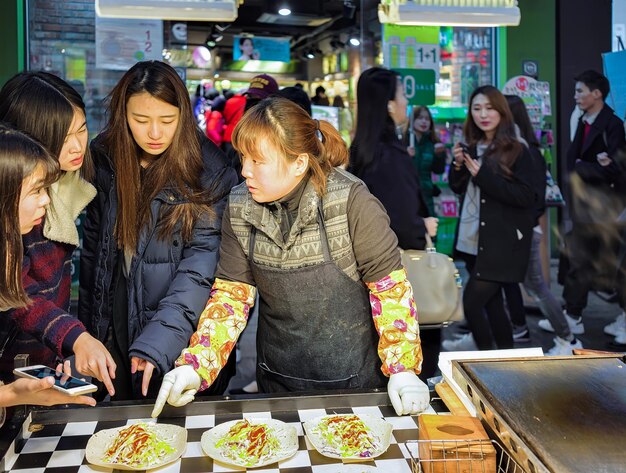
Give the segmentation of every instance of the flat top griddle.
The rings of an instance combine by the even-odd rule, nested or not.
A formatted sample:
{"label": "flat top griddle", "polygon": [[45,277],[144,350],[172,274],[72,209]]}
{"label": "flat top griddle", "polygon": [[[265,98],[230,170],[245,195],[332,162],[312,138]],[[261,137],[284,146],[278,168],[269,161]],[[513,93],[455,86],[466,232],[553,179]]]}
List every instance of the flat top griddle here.
{"label": "flat top griddle", "polygon": [[626,472],[626,365],[621,357],[588,358],[579,356],[564,358],[547,357],[517,360],[468,361],[458,363],[460,369],[475,388],[478,396],[494,409],[504,422],[543,463],[552,472]]}

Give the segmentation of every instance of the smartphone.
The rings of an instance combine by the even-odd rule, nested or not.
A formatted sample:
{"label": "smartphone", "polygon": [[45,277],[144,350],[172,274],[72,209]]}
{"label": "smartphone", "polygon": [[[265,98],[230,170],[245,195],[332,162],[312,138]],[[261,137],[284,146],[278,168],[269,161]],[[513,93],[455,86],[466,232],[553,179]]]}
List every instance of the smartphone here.
{"label": "smartphone", "polygon": [[469,147],[466,143],[460,142],[459,141],[459,145],[463,153],[468,154],[466,155],[471,156],[470,148]]}
{"label": "smartphone", "polygon": [[80,379],[70,376],[47,366],[41,365],[34,365],[21,368],[16,368],[13,372],[16,376],[35,379],[42,379],[51,376],[55,378],[55,384],[51,387],[71,396],[75,396],[93,392],[97,390],[96,386]]}

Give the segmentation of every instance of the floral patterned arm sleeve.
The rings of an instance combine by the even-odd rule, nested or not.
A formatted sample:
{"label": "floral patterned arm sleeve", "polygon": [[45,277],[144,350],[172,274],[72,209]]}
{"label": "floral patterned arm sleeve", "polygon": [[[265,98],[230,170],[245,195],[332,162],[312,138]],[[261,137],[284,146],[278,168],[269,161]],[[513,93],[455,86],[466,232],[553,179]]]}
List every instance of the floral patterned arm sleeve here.
{"label": "floral patterned arm sleeve", "polygon": [[197,329],[191,338],[190,346],[182,351],[181,355],[176,362],[176,366],[187,365],[192,365],[202,379],[200,390],[208,388],[214,381],[225,364],[240,334],[247,324],[250,309],[254,304],[256,293],[255,287],[245,283],[233,282],[216,278],[209,300],[200,318]]}
{"label": "floral patterned arm sleeve", "polygon": [[422,356],[417,311],[412,289],[404,268],[394,271],[378,281],[366,284],[370,292],[370,300],[374,323],[380,337],[378,348],[378,353],[382,361],[382,372],[388,376],[395,373],[412,370],[417,373],[421,372]]}

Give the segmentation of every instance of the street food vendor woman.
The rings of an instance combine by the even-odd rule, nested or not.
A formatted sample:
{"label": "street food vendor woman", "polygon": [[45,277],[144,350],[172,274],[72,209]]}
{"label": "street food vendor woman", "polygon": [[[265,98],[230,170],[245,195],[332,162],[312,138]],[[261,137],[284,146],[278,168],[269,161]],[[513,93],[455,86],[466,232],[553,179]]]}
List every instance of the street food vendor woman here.
{"label": "street food vendor woman", "polygon": [[393,406],[399,415],[420,412],[428,406],[429,394],[426,385],[417,378],[422,362],[417,312],[410,283],[402,266],[396,238],[384,208],[360,180],[334,165],[347,161],[347,149],[340,135],[329,123],[312,119],[297,105],[283,98],[267,98],[247,112],[234,130],[232,143],[242,158],[242,174],[246,182],[232,189],[223,219],[220,259],[211,295],[190,343],[177,360],[177,367],[165,376],[153,414],[157,417],[166,401],[175,406],[181,406],[193,400],[195,393],[210,386],[226,361],[246,323],[257,292],[260,300],[257,340],[257,381],[261,392],[275,392],[387,387]]}

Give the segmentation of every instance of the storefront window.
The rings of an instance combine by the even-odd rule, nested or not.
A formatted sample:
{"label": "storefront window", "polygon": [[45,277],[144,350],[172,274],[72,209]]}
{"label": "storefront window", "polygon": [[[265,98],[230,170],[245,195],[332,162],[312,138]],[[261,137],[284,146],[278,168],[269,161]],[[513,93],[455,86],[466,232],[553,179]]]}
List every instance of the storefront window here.
{"label": "storefront window", "polygon": [[[140,60],[161,59],[169,44],[171,22],[155,20],[96,19],[94,0],[61,0],[53,2],[46,0],[27,0],[28,50],[28,68],[52,73],[68,81],[83,97],[87,110],[87,124],[92,138],[103,128],[105,117],[104,100],[127,69]],[[184,75],[183,67],[180,74]]]}
{"label": "storefront window", "polygon": [[441,105],[460,106],[467,106],[470,95],[475,88],[481,85],[494,84],[493,49],[494,28],[442,27],[440,31],[440,60],[439,79],[436,90],[437,103]]}
{"label": "storefront window", "polygon": [[[494,67],[493,63],[495,28],[415,26],[407,26],[384,24],[383,29],[383,38],[382,53],[384,65],[393,69],[407,70],[428,69],[435,71],[436,105],[446,107],[466,107],[470,94],[477,86],[494,83]],[[432,86],[432,83],[419,86]]]}

